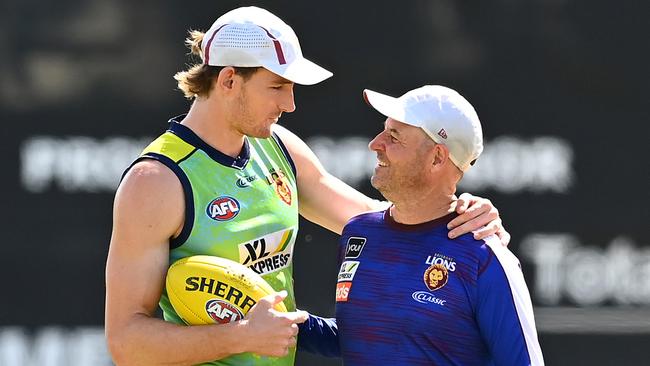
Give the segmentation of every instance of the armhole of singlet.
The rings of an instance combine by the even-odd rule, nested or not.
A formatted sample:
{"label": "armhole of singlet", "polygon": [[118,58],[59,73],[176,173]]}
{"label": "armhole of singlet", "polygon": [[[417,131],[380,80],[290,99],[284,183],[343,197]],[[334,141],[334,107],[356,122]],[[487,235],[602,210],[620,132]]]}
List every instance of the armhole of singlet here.
{"label": "armhole of singlet", "polygon": [[174,238],[170,238],[170,250],[180,247],[188,238],[193,227],[194,219],[194,208],[193,193],[191,185],[187,176],[179,166],[178,164],[189,157],[196,149],[182,159],[177,162],[175,162],[168,157],[157,153],[147,153],[136,159],[125,171],[122,176],[122,180],[126,173],[138,162],[148,159],[159,161],[170,169],[178,178],[183,188],[185,203],[185,215],[183,227],[178,237]]}
{"label": "armhole of singlet", "polygon": [[284,155],[286,159],[289,163],[293,172],[295,178],[297,179],[297,170],[294,162],[288,150],[278,135],[274,132],[273,132],[272,136],[277,145],[279,146]]}

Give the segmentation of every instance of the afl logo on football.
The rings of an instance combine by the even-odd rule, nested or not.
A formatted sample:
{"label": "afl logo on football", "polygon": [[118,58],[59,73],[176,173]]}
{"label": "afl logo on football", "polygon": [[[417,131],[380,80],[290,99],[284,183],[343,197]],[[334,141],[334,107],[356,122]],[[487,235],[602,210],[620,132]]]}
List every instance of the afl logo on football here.
{"label": "afl logo on football", "polygon": [[240,206],[238,201],[232,197],[226,196],[222,196],[211,201],[208,205],[206,209],[206,214],[211,218],[217,221],[227,221],[232,219],[237,216],[240,210]]}
{"label": "afl logo on football", "polygon": [[216,299],[212,299],[207,302],[205,308],[208,315],[218,324],[224,324],[237,321],[242,319],[243,315],[241,311],[235,306],[225,301]]}
{"label": "afl logo on football", "polygon": [[430,291],[434,291],[441,288],[447,284],[448,278],[448,272],[445,266],[441,264],[434,264],[427,268],[427,269],[424,273],[423,279],[425,284]]}

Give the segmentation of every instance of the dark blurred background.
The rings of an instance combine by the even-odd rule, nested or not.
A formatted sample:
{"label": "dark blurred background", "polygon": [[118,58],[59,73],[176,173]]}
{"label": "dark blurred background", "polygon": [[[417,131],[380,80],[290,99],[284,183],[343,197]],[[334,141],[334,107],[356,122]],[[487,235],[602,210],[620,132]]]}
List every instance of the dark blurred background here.
{"label": "dark blurred background", "polygon": [[[188,28],[206,30],[218,15],[241,5],[261,5],[281,17],[297,31],[305,55],[335,73],[334,77],[314,87],[296,86],[296,112],[283,116],[281,122],[306,140],[331,172],[371,196],[380,198],[367,182],[375,159],[366,145],[381,128],[383,118],[364,104],[360,93],[365,87],[397,96],[423,84],[442,84],[458,90],[473,103],[482,121],[486,142],[485,153],[465,179],[462,189],[493,200],[513,238],[510,248],[520,258],[533,299],[541,345],[548,365],[650,365],[650,243],[648,239],[650,171],[646,156],[648,152],[649,49],[646,4],[640,1],[495,0],[487,2],[440,0],[297,2],[293,1],[195,1],[191,2],[103,0],[4,0],[0,7],[0,111],[4,140],[0,148],[6,161],[1,215],[4,238],[0,251],[3,294],[0,301],[0,365],[110,365],[103,337],[104,297],[104,268],[110,236],[112,200],[121,172],[150,140],[165,130],[167,118],[185,112],[190,105],[176,89],[172,75],[192,62],[183,43]],[[336,236],[304,221],[295,251],[295,280],[299,307],[325,315],[333,315],[336,268]],[[335,361],[299,354],[297,365],[338,365]]]}

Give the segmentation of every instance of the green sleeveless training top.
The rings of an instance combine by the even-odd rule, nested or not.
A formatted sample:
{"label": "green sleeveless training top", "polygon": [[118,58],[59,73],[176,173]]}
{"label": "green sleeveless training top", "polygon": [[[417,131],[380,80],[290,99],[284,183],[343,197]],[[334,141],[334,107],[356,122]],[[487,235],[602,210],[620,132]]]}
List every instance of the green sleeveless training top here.
{"label": "green sleeveless training top", "polygon": [[[299,218],[295,167],[286,149],[277,136],[265,139],[247,138],[239,156],[234,159],[209,146],[187,127],[179,123],[183,116],[171,119],[169,129],[146,148],[139,159],[154,159],[160,161],[172,170],[182,183],[185,197],[185,224],[179,236],[171,241],[169,265],[181,258],[194,255],[209,255],[223,257],[242,263],[261,275],[276,290],[286,290],[289,296],[283,301],[289,311],[295,310],[295,301],[293,289],[292,264],[293,249],[297,234]],[[265,357],[247,353],[232,356],[206,365],[294,365],[295,348],[284,358]],[[160,304],[165,320],[180,324],[185,324],[172,308],[166,293],[162,294]]]}

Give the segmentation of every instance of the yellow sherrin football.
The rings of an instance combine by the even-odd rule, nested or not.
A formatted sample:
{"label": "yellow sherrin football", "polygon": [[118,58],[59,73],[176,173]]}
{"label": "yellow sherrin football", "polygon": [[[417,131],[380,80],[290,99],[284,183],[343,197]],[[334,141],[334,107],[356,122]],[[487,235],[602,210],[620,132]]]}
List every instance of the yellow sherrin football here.
{"label": "yellow sherrin football", "polygon": [[[241,320],[250,309],[263,297],[275,291],[261,276],[242,264],[221,257],[207,256],[192,256],[178,260],[170,266],[166,279],[166,290],[171,303],[177,314],[189,325],[220,324]],[[287,312],[285,304],[281,302],[274,307],[277,311]]]}

